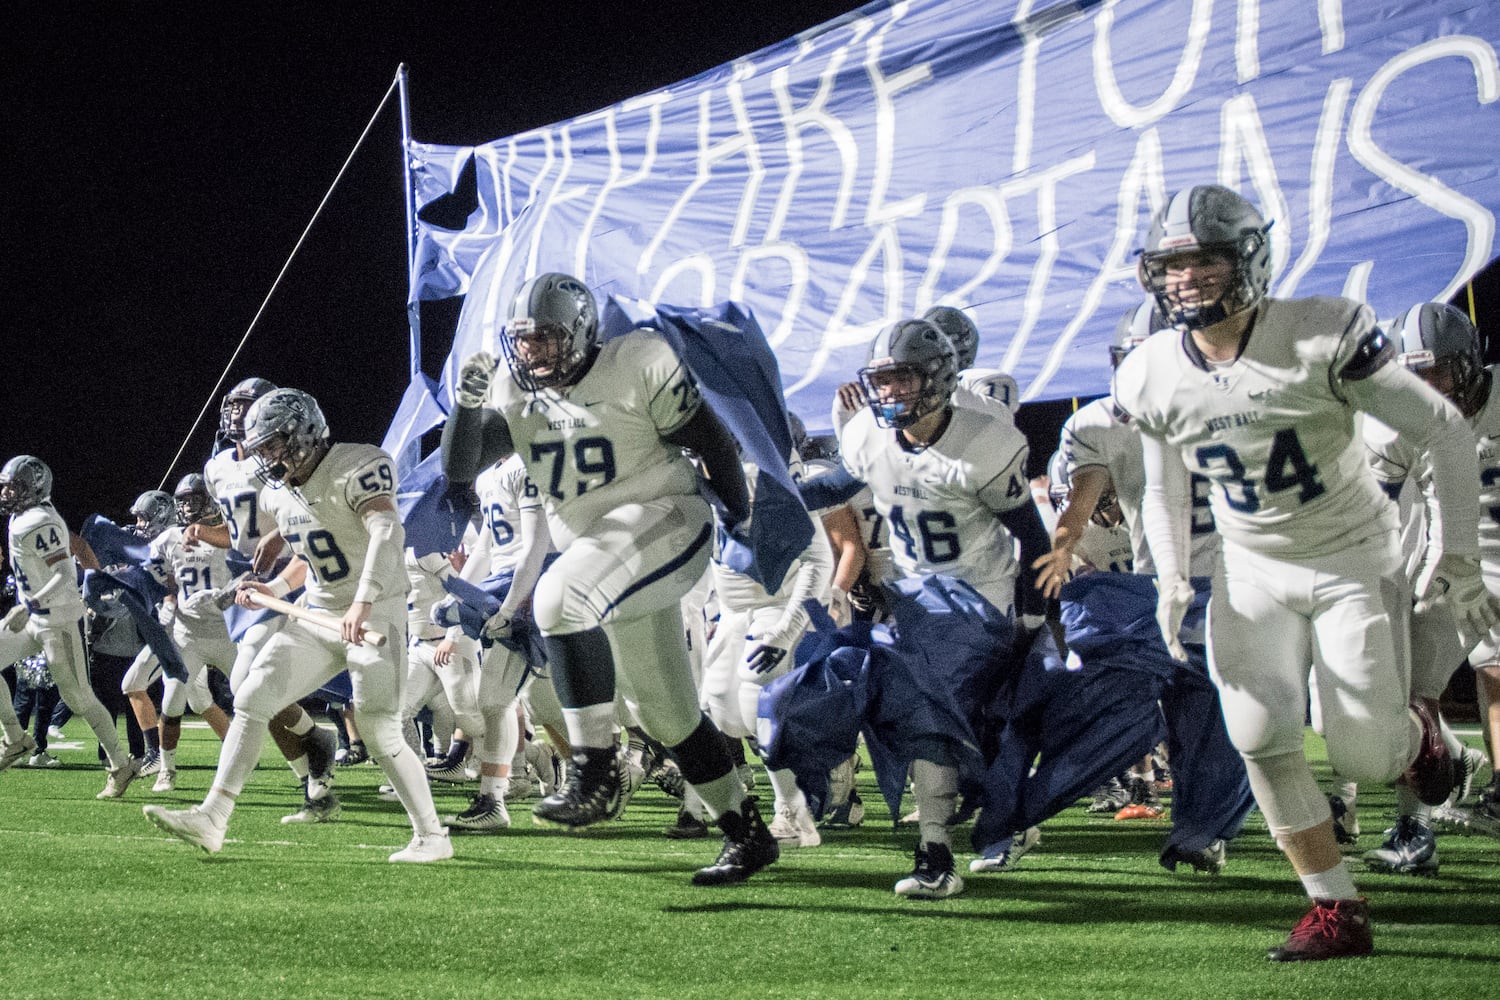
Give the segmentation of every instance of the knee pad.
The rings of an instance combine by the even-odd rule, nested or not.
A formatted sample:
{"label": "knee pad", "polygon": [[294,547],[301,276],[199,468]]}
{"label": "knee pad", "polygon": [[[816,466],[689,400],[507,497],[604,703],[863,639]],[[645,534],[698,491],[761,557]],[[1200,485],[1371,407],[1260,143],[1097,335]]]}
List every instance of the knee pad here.
{"label": "knee pad", "polygon": [[588,588],[577,579],[555,572],[546,572],[540,579],[533,593],[533,616],[538,629],[544,634],[580,632],[598,627],[602,622],[602,614],[590,603]]}
{"label": "knee pad", "polygon": [[385,714],[368,714],[355,709],[355,722],[372,757],[379,761],[392,757],[404,750],[410,750],[403,735],[399,721],[393,717]]}

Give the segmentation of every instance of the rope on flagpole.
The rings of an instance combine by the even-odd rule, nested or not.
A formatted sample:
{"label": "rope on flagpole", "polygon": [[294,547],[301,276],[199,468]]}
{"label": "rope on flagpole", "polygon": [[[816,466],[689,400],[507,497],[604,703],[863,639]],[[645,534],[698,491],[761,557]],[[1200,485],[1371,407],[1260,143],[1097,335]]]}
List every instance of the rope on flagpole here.
{"label": "rope on flagpole", "polygon": [[285,261],[208,396],[169,466],[158,488],[163,490],[209,409],[214,403],[227,377],[291,264],[366,138],[397,88],[404,70],[404,65],[398,71],[308,222]]}

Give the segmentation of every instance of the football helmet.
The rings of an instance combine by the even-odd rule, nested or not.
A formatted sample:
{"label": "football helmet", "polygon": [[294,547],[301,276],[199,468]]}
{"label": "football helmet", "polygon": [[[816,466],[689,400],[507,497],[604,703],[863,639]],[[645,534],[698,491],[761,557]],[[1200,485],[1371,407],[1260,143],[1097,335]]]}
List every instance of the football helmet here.
{"label": "football helmet", "polygon": [[[936,325],[924,319],[909,319],[896,322],[882,329],[870,344],[867,363],[857,374],[878,424],[885,427],[907,428],[925,416],[948,406],[958,380],[957,355],[950,340]],[[909,382],[906,387],[895,385],[897,381]]]}
{"label": "football helmet", "polygon": [[262,478],[273,487],[301,485],[314,472],[328,445],[328,428],[320,407],[310,394],[297,389],[281,388],[256,399],[245,416],[243,448],[255,459]]}
{"label": "football helmet", "polygon": [[52,474],[48,466],[38,457],[27,455],[19,455],[8,460],[0,471],[0,513],[15,514],[49,501],[52,484]]}
{"label": "football helmet", "polygon": [[182,478],[175,487],[173,496],[180,522],[187,525],[196,524],[216,525],[223,522],[223,514],[210,492],[204,477],[197,473],[190,473]]}
{"label": "football helmet", "polygon": [[1168,327],[1161,314],[1154,299],[1148,299],[1123,314],[1116,328],[1109,351],[1111,367],[1116,368],[1133,349],[1143,343],[1152,334]]}
{"label": "football helmet", "polygon": [[265,379],[253,377],[240,381],[225,395],[221,403],[219,433],[223,439],[237,443],[242,442],[244,438],[244,418],[251,404],[257,399],[273,390],[277,387]]}
{"label": "football helmet", "polygon": [[977,357],[979,333],[977,327],[966,313],[956,308],[945,306],[937,306],[928,310],[921,318],[935,325],[948,337],[956,352],[958,370],[963,371],[973,367]]}
{"label": "football helmet", "polygon": [[[1217,185],[1200,185],[1174,194],[1165,207],[1155,216],[1139,260],[1138,277],[1143,287],[1155,297],[1160,310],[1175,326],[1192,330],[1210,327],[1255,306],[1265,296],[1271,277],[1269,224],[1252,204],[1235,192]],[[1230,276],[1223,282],[1205,280],[1197,275],[1185,282],[1167,282],[1168,263],[1192,254],[1204,262],[1223,261],[1230,265]]]}
{"label": "football helmet", "polygon": [[[1048,490],[1049,499],[1055,512],[1060,513],[1066,509],[1071,498],[1071,484],[1064,452],[1060,448],[1049,461],[1048,470],[1049,485]],[[1089,519],[1098,525],[1107,528],[1117,527],[1124,519],[1115,491],[1111,488],[1102,493]]]}
{"label": "football helmet", "polygon": [[178,524],[177,511],[172,496],[161,490],[149,490],[139,495],[130,508],[130,513],[135,519],[135,527],[138,533],[149,539],[155,538],[168,528]]}
{"label": "football helmet", "polygon": [[1484,405],[1489,393],[1490,374],[1485,367],[1479,332],[1463,311],[1451,305],[1429,301],[1410,308],[1394,322],[1391,333],[1399,340],[1399,361],[1455,404],[1465,417],[1472,417]]}
{"label": "football helmet", "polygon": [[502,349],[517,385],[528,391],[570,385],[585,372],[599,341],[599,321],[594,296],[580,280],[562,273],[544,273],[524,283],[513,300],[501,339]]}
{"label": "football helmet", "polygon": [[791,411],[787,411],[788,422],[792,440],[793,447],[801,457],[806,457],[805,450],[807,445],[808,435],[805,423],[800,417]]}

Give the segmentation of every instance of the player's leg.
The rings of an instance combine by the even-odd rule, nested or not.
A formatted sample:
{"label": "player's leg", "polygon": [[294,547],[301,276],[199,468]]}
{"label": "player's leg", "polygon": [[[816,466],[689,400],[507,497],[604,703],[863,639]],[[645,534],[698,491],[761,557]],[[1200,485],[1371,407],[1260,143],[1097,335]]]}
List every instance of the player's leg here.
{"label": "player's leg", "polygon": [[[0,676],[0,772],[28,759],[38,751],[38,744],[24,729],[15,710],[9,685]],[[41,721],[45,730],[45,720]]]}
{"label": "player's leg", "polygon": [[477,741],[480,764],[479,788],[466,811],[443,820],[451,828],[482,831],[504,829],[511,824],[505,802],[512,774],[512,748],[520,737],[520,724],[516,709],[521,685],[526,673],[525,658],[502,644],[496,644],[484,652],[482,665],[476,676],[475,701],[483,721],[482,738]]}
{"label": "player's leg", "polygon": [[141,730],[146,750],[141,769],[143,776],[155,773],[160,767],[159,715],[148,691],[151,686],[162,674],[160,662],[149,646],[143,646],[137,653],[121,683],[121,690],[128,700],[132,712]]}
{"label": "player's leg", "polygon": [[[40,627],[34,634],[46,657],[62,698],[67,701],[76,715],[84,719],[96,736],[109,762],[110,776],[100,798],[122,797],[125,789],[138,774],[139,762],[131,758],[121,746],[114,721],[95,695],[90,685],[87,655],[81,622],[71,622],[54,627]],[[37,627],[39,619],[33,618],[27,628]]]}

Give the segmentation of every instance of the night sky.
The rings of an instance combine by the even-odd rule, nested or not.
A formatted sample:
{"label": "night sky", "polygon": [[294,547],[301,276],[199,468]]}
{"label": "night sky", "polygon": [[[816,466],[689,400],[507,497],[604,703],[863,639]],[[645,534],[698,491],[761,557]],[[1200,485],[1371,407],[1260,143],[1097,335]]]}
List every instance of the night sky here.
{"label": "night sky", "polygon": [[[23,451],[39,455],[55,470],[55,502],[75,528],[91,511],[122,519],[135,494],[199,468],[211,449],[219,395],[215,384],[301,233],[403,61],[409,66],[413,136],[431,142],[472,145],[583,113],[716,66],[859,6],[858,0],[775,0],[747,5],[663,2],[615,5],[601,16],[587,4],[12,4],[0,18],[5,33],[0,121],[11,155],[3,204],[8,296],[0,317],[5,405],[0,425],[0,460]],[[311,391],[322,403],[337,440],[380,442],[407,382],[404,215],[398,113],[393,96],[268,305],[224,386],[254,374]],[[428,311],[428,355],[442,359],[457,304]],[[205,400],[214,400],[180,462],[168,468]],[[1482,295],[1495,302],[1500,274],[1491,266]],[[1057,415],[1034,421],[1055,435]]]}
{"label": "night sky", "polygon": [[[121,519],[137,493],[200,468],[212,447],[219,395],[212,389],[286,259],[403,61],[410,70],[412,135],[429,143],[474,144],[577,115],[711,68],[859,6],[858,0],[774,0],[746,6],[668,1],[634,5],[495,4],[39,4],[0,15],[5,34],[0,118],[12,162],[2,197],[8,298],[0,314],[5,405],[0,425],[0,460],[22,452],[40,455],[55,472],[55,502],[74,528],[92,511]],[[225,387],[252,374],[308,390],[319,398],[337,440],[379,442],[408,381],[404,217],[398,106],[393,95],[261,316]],[[168,467],[211,391],[214,403],[177,466]],[[444,356],[447,337],[431,329],[427,353]],[[451,325],[457,313],[439,306],[427,326]]]}

